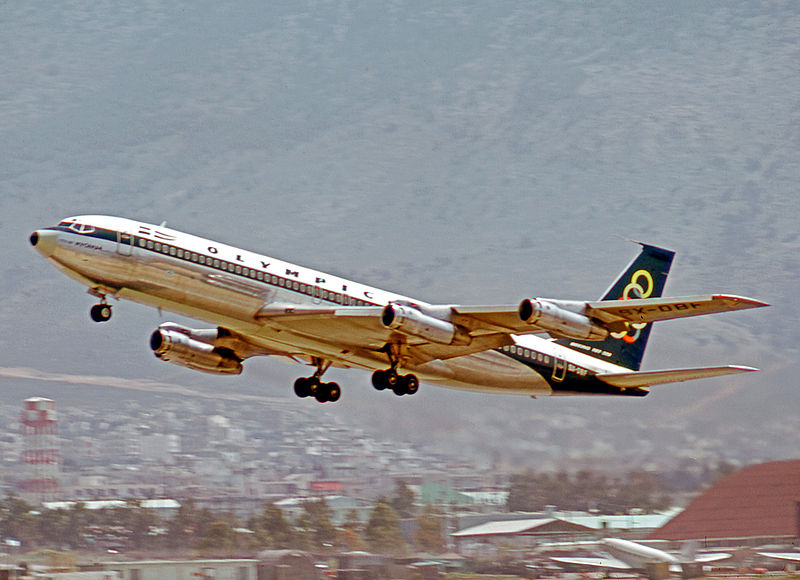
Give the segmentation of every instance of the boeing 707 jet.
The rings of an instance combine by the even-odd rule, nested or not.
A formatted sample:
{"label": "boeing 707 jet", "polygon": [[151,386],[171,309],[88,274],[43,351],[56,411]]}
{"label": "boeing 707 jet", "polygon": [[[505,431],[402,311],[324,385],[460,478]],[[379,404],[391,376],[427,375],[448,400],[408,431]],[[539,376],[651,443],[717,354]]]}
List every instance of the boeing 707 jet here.
{"label": "boeing 707 jet", "polygon": [[241,374],[245,359],[262,355],[278,355],[314,366],[312,375],[296,379],[293,390],[299,397],[313,397],[321,403],[340,399],[340,385],[321,380],[328,367],[358,368],[371,371],[373,387],[400,395],[416,394],[420,380],[443,386],[474,391],[538,396],[561,395],[609,395],[642,396],[654,385],[756,370],[745,365],[647,371],[639,370],[653,322],[765,306],[761,301],[721,293],[665,299],[662,295],[674,252],[642,243],[640,252],[599,301],[576,301],[528,297],[516,305],[471,306],[428,303],[161,226],[115,217],[90,215],[65,218],[58,225],[37,230],[30,237],[31,244],[53,265],[85,286],[99,301],[89,311],[94,322],[106,322],[113,312],[108,298],[130,300],[204,321],[214,327],[196,330],[169,321],[159,325],[150,338],[150,348],[160,360],[208,373]]}

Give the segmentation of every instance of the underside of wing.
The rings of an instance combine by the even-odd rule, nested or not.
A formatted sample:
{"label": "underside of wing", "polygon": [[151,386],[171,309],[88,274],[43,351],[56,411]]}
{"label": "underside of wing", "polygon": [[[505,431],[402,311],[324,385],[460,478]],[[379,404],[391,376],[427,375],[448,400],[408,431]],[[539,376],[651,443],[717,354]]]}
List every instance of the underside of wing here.
{"label": "underside of wing", "polygon": [[362,347],[376,349],[382,348],[391,336],[392,332],[380,323],[382,309],[378,307],[364,307],[296,305],[279,305],[273,304],[262,309],[256,316],[259,321],[273,327],[280,328],[301,335],[320,337],[325,337],[327,341],[344,345],[356,344]]}
{"label": "underside of wing", "polygon": [[[261,310],[257,316],[260,321],[274,328],[281,328],[298,335],[314,337],[324,337],[325,341],[345,346],[376,351],[383,349],[387,343],[403,343],[406,355],[420,363],[438,359],[443,360],[475,353],[513,343],[509,331],[502,332],[492,328],[480,326],[473,330],[464,330],[456,341],[455,334],[451,343],[440,342],[438,334],[432,334],[435,340],[425,336],[399,331],[384,324],[384,307],[367,307],[287,305],[271,305]],[[445,325],[450,322],[436,319]]]}
{"label": "underside of wing", "polygon": [[596,378],[610,385],[625,388],[637,388],[712,377],[756,371],[756,368],[744,366],[731,365],[727,366],[663,370],[597,374]]}

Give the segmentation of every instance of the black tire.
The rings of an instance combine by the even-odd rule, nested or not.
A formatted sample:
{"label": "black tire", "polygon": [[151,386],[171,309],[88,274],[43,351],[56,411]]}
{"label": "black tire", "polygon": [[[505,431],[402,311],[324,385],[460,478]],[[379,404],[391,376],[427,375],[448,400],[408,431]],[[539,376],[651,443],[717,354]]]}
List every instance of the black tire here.
{"label": "black tire", "polygon": [[327,402],[335,402],[339,400],[341,396],[341,390],[338,384],[334,382],[327,384]]}
{"label": "black tire", "polygon": [[93,321],[98,322],[104,322],[108,321],[111,317],[112,313],[111,307],[106,304],[97,304],[90,309],[90,316]]}
{"label": "black tire", "polygon": [[311,379],[306,377],[301,377],[296,380],[294,384],[294,391],[297,396],[301,398],[305,398],[311,396]]}
{"label": "black tire", "polygon": [[318,383],[318,387],[313,394],[314,398],[320,403],[327,403],[330,399],[330,394],[329,384],[325,383]]}
{"label": "black tire", "polygon": [[372,384],[375,389],[380,391],[385,390],[389,386],[386,379],[387,371],[381,370],[377,370],[372,375]]}
{"label": "black tire", "polygon": [[411,395],[415,394],[419,389],[419,381],[417,377],[413,374],[409,374],[402,378],[405,384],[405,388],[406,394]]}

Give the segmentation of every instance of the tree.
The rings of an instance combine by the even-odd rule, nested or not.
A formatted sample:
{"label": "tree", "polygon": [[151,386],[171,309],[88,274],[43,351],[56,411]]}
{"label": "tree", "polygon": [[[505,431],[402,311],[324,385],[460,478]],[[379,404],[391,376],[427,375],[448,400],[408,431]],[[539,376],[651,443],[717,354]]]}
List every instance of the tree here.
{"label": "tree", "polygon": [[128,527],[131,531],[130,538],[133,546],[140,549],[150,547],[149,545],[153,540],[152,529],[158,525],[159,521],[156,515],[150,510],[142,506],[140,501],[129,500],[126,507]]}
{"label": "tree", "polygon": [[198,540],[197,547],[204,550],[213,549],[217,551],[230,549],[236,547],[236,535],[229,522],[219,520],[210,523],[206,530],[206,534]]}
{"label": "tree", "polygon": [[412,518],[415,514],[415,495],[404,481],[397,481],[393,496],[390,503],[393,508],[398,514],[400,518]]}
{"label": "tree", "polygon": [[288,548],[292,547],[295,539],[295,531],[285,517],[282,511],[273,503],[266,503],[261,514],[252,519],[250,523],[252,529],[265,540],[270,547],[277,548]]}
{"label": "tree", "polygon": [[198,513],[194,498],[183,499],[174,517],[167,522],[168,533],[167,538],[168,545],[172,548],[186,548],[192,545],[195,539],[195,533],[197,525]]}
{"label": "tree", "polygon": [[358,513],[355,509],[351,509],[348,513],[345,521],[338,531],[338,544],[351,551],[358,550],[363,550],[367,547],[361,535],[363,525],[359,517]]}
{"label": "tree", "polygon": [[372,512],[365,530],[365,536],[367,543],[371,550],[381,553],[401,554],[406,552],[407,547],[400,531],[398,514],[384,498],[380,498]]}
{"label": "tree", "polygon": [[417,518],[418,528],[415,534],[415,542],[420,550],[434,554],[442,553],[446,550],[446,546],[442,516],[433,506],[428,504],[425,507],[422,515]]}
{"label": "tree", "polygon": [[31,513],[32,509],[29,504],[13,494],[6,497],[4,501],[0,502],[0,532],[4,538],[14,538],[24,541],[31,541],[37,534],[35,516]]}
{"label": "tree", "polygon": [[324,498],[317,500],[307,501],[303,505],[307,528],[310,533],[310,538],[314,548],[329,547],[335,541],[336,535],[336,530],[330,519],[330,508]]}

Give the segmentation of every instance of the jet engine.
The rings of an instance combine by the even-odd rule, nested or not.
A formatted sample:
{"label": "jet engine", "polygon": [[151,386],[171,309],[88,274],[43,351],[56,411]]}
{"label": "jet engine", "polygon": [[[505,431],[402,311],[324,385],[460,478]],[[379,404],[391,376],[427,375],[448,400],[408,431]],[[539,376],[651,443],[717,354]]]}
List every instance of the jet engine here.
{"label": "jet engine", "polygon": [[386,306],[383,311],[381,319],[384,326],[410,336],[418,337],[431,342],[450,345],[455,344],[464,345],[469,343],[471,338],[467,332],[451,322],[428,315],[413,307],[394,303]]}
{"label": "jet engine", "polygon": [[549,301],[540,299],[526,299],[521,302],[518,312],[521,320],[529,324],[534,324],[552,334],[560,337],[592,341],[606,339],[609,334],[608,330],[592,321],[589,317],[579,313],[564,309]]}
{"label": "jet engine", "polygon": [[213,374],[240,374],[242,370],[241,359],[229,348],[215,346],[215,342],[219,335],[218,329],[197,330],[181,326],[174,323],[164,323],[153,332],[150,339],[150,346],[157,358],[170,363]]}

